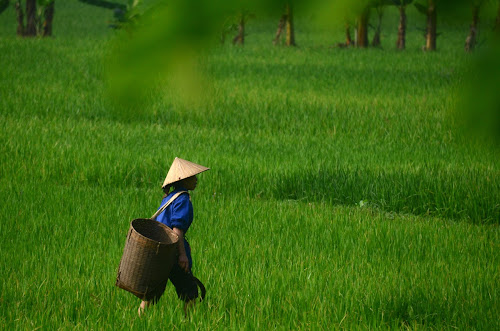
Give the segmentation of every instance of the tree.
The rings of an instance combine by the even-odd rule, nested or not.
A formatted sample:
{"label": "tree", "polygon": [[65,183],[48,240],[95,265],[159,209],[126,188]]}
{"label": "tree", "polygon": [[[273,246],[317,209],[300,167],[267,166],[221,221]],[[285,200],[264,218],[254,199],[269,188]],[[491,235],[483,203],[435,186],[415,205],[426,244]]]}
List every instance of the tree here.
{"label": "tree", "polygon": [[241,12],[238,27],[238,33],[233,39],[233,44],[243,45],[244,44],[245,32],[245,14]]}
{"label": "tree", "polygon": [[469,34],[466,39],[465,46],[465,52],[469,52],[473,51],[477,42],[477,38],[479,21],[479,14],[481,2],[477,1],[473,3],[472,8],[472,22],[470,26],[470,29]]}
{"label": "tree", "polygon": [[401,50],[405,49],[406,26],[407,22],[406,21],[407,19],[405,9],[406,11],[406,6],[404,5],[400,5],[399,8],[400,17],[399,21],[398,32],[398,38],[396,44],[397,48]]}
{"label": "tree", "polygon": [[365,7],[359,14],[357,18],[356,44],[357,48],[364,48],[368,47],[368,27],[370,7],[369,6],[365,6]]}
{"label": "tree", "polygon": [[[379,20],[372,43],[375,46],[380,46],[380,41],[381,21],[383,13],[382,7],[385,6],[387,0],[366,0],[352,1],[343,0],[332,2],[332,6],[329,9],[332,14],[328,16],[330,19],[344,22],[345,39],[345,43],[338,43],[336,47],[346,47],[353,46],[361,48],[365,48],[369,46],[368,36],[369,18],[371,8],[375,8],[377,11]],[[354,27],[354,41],[351,37],[351,27]]]}
{"label": "tree", "polygon": [[226,35],[234,33],[237,30],[237,34],[233,37],[232,42],[233,45],[244,45],[246,33],[245,32],[245,26],[249,19],[255,18],[255,14],[246,8],[242,10],[240,8],[238,12],[232,13],[228,15],[225,19],[222,25],[221,36],[221,43],[224,44],[226,39]]}
{"label": "tree", "polygon": [[426,4],[422,3],[415,3],[415,7],[419,10],[418,11],[426,16],[426,34],[425,32],[426,43],[422,49],[426,51],[432,51],[436,50],[437,28],[437,20],[436,5],[435,0],[427,0]]}
{"label": "tree", "polygon": [[48,36],[52,36],[52,24],[55,10],[54,1],[50,1],[45,7],[43,12],[44,14],[44,18],[42,36],[46,37]]}
{"label": "tree", "polygon": [[[24,23],[24,17],[25,17],[20,0],[17,0],[15,4],[17,25],[17,35],[25,37],[34,37],[40,35],[45,37],[52,35],[52,26],[55,8],[55,0],[26,0],[26,4],[25,8],[26,12],[26,26]],[[40,7],[41,11],[37,12],[37,2]]]}
{"label": "tree", "polygon": [[412,0],[391,0],[391,1],[394,5],[398,7],[399,11],[399,19],[398,34],[398,38],[396,43],[396,47],[400,50],[404,50],[406,46],[406,28],[407,24],[406,7],[414,1]]}
{"label": "tree", "polygon": [[285,5],[285,13],[281,16],[276,34],[274,41],[273,39],[273,44],[278,44],[282,34],[284,28],[286,28],[286,32],[285,45],[288,46],[296,46],[295,37],[294,25],[293,14],[292,4],[288,1]]}
{"label": "tree", "polygon": [[26,25],[25,36],[36,36],[37,34],[36,13],[36,0],[26,0],[26,17],[27,23]]}
{"label": "tree", "polygon": [[430,51],[436,51],[437,29],[437,16],[435,0],[428,0],[427,14],[426,37],[426,41],[425,50]]}
{"label": "tree", "polygon": [[371,45],[374,47],[379,47],[381,43],[381,29],[382,19],[384,11],[384,7],[385,7],[387,1],[383,0],[379,0],[374,3],[374,7],[376,11],[377,15],[377,23]]}
{"label": "tree", "polygon": [[274,46],[275,45],[278,44],[279,41],[282,33],[285,26],[287,17],[286,14],[283,14],[280,18],[278,26],[275,37],[273,41]]}
{"label": "tree", "polygon": [[23,10],[22,10],[20,1],[16,1],[15,5],[16,13],[16,19],[18,24],[17,27],[17,35],[20,36],[24,36],[25,34],[24,19],[24,15]]}
{"label": "tree", "polygon": [[337,42],[336,47],[344,48],[352,46],[356,45],[355,44],[352,39],[351,34],[351,24],[346,18],[345,20],[344,28],[345,34],[345,42],[343,43],[338,43]]}
{"label": "tree", "polygon": [[350,46],[353,44],[352,37],[351,39],[351,34],[350,23],[347,22],[345,25],[345,33],[346,41],[345,46],[349,47]]}
{"label": "tree", "polygon": [[286,7],[287,13],[287,21],[286,28],[287,32],[286,37],[286,43],[284,43],[288,46],[296,46],[295,37],[294,23],[293,16],[293,12],[291,3],[289,2]]}
{"label": "tree", "polygon": [[234,18],[232,14],[230,17],[226,18],[224,23],[223,23],[221,32],[220,36],[220,40],[222,44],[224,44],[226,40],[227,35],[234,32],[234,31],[238,30],[238,27],[236,23],[234,23]]}

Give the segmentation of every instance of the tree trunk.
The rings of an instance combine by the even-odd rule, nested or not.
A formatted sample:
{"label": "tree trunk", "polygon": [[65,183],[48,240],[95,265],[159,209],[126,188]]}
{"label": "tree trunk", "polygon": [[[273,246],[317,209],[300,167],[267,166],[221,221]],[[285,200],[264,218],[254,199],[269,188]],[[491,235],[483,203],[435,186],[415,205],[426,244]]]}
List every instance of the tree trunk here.
{"label": "tree trunk", "polygon": [[383,10],[379,8],[378,10],[377,8],[378,17],[378,21],[377,26],[375,30],[374,36],[372,40],[372,46],[375,47],[379,47],[381,43],[381,25],[383,13]]}
{"label": "tree trunk", "polygon": [[286,28],[287,32],[286,37],[286,45],[289,46],[296,46],[295,40],[294,27],[293,15],[292,6],[290,3],[287,3],[286,10],[287,11],[286,18],[287,16],[286,23]]}
{"label": "tree trunk", "polygon": [[15,5],[17,22],[18,23],[17,28],[17,35],[20,36],[24,36],[25,32],[24,21],[24,14],[21,6],[20,1],[16,1]]}
{"label": "tree trunk", "polygon": [[287,15],[285,14],[281,16],[276,34],[274,41],[273,39],[273,44],[275,45],[279,43],[279,38],[280,40],[281,35],[286,23],[287,19]]}
{"label": "tree trunk", "polygon": [[427,19],[426,40],[425,51],[432,51],[436,50],[436,41],[437,33],[436,35],[437,27],[437,16],[435,4],[435,0],[428,0]]}
{"label": "tree trunk", "polygon": [[25,36],[36,36],[37,32],[36,21],[36,0],[26,0],[26,13],[27,23],[25,32]]}
{"label": "tree trunk", "polygon": [[400,17],[398,31],[398,36],[397,43],[396,45],[399,50],[403,50],[405,49],[405,45],[406,25],[406,19],[407,19],[405,10],[406,8],[405,6],[401,6],[399,7]]}
{"label": "tree trunk", "polygon": [[350,24],[348,23],[346,23],[345,28],[345,33],[346,39],[345,46],[348,47],[352,45],[353,43],[351,36]]}
{"label": "tree trunk", "polygon": [[233,44],[237,44],[242,45],[244,44],[245,26],[245,19],[244,14],[241,14],[240,21],[238,27],[238,33],[233,40]]}
{"label": "tree trunk", "polygon": [[52,24],[54,15],[55,5],[55,1],[51,1],[44,9],[44,15],[43,32],[43,37],[52,36]]}
{"label": "tree trunk", "polygon": [[472,23],[470,26],[470,32],[467,38],[466,37],[465,47],[465,51],[468,52],[472,52],[475,47],[477,40],[478,27],[479,19],[479,5],[474,5],[473,8],[473,18]]}
{"label": "tree trunk", "polygon": [[369,13],[369,9],[365,9],[358,18],[358,24],[356,46],[360,48],[366,48],[368,45],[368,27]]}

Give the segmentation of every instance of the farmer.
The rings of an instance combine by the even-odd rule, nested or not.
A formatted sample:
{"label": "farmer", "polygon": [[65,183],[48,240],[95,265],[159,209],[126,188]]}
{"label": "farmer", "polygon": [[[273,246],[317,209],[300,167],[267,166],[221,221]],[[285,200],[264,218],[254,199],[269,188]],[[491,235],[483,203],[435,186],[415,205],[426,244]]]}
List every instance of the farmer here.
{"label": "farmer", "polygon": [[[179,158],[175,158],[168,172],[162,188],[165,194],[161,203],[160,208],[172,198],[177,192],[183,192],[155,219],[158,221],[170,227],[176,233],[179,238],[178,251],[178,263],[174,264],[169,277],[170,280],[175,287],[178,297],[185,302],[184,309],[185,315],[189,306],[193,305],[198,295],[198,280],[191,274],[192,262],[190,245],[186,239],[185,235],[193,220],[193,208],[188,191],[196,189],[197,183],[197,179],[196,175],[210,169],[208,168]],[[138,310],[140,316],[148,306],[157,302],[161,295],[150,301],[142,301]]]}

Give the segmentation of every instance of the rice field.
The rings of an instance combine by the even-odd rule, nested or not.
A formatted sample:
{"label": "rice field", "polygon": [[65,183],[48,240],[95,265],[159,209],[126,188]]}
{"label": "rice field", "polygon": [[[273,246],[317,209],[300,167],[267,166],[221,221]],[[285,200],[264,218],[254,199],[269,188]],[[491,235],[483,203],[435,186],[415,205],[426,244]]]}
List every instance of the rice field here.
{"label": "rice field", "polygon": [[[0,329],[361,329],[500,329],[500,279],[500,176],[499,149],[463,132],[455,112],[470,57],[463,53],[464,28],[442,23],[437,53],[421,52],[422,39],[417,13],[410,13],[406,52],[395,51],[397,16],[385,14],[382,49],[338,49],[330,46],[343,40],[343,31],[326,31],[296,13],[298,48],[273,47],[271,43],[277,22],[255,18],[248,23],[246,46],[216,45],[201,58],[209,94],[192,103],[182,100],[173,86],[159,86],[150,94],[144,107],[130,115],[119,112],[107,96],[107,66],[116,32],[107,27],[113,11],[76,1],[57,2],[53,39],[20,39],[15,36],[15,13],[13,7],[0,14],[0,276]],[[139,299],[113,285],[131,219],[151,216],[160,204],[164,176],[176,156],[210,167],[210,171],[200,175],[197,189],[191,194],[196,216],[188,235],[193,250],[194,274],[207,285],[207,298],[184,317],[182,305],[170,284],[158,305],[142,318],[137,317]]]}

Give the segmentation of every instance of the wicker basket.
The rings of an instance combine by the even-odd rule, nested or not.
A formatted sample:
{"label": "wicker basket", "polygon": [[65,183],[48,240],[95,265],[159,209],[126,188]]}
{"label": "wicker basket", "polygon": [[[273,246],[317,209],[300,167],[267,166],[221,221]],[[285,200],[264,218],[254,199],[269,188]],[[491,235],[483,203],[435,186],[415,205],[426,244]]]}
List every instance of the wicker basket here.
{"label": "wicker basket", "polygon": [[151,300],[163,292],[170,272],[176,260],[178,237],[169,227],[159,222],[149,219],[136,219],[131,222],[122,258],[120,262],[116,283],[117,286],[132,293],[141,299],[147,301]]}

